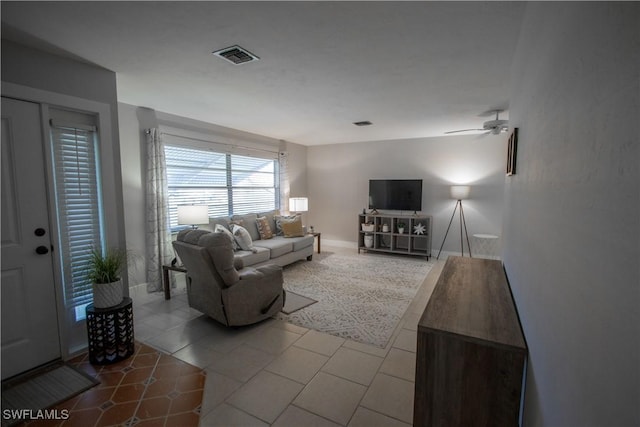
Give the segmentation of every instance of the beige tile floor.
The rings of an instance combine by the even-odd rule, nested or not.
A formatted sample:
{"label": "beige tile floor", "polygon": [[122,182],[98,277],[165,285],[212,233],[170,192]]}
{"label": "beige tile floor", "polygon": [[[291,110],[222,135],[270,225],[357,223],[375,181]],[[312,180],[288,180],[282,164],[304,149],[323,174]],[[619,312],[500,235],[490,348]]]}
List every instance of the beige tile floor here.
{"label": "beige tile floor", "polygon": [[[437,261],[401,320],[386,348],[378,348],[292,325],[280,320],[273,319],[249,327],[227,328],[189,307],[184,289],[174,289],[172,299],[165,301],[161,293],[133,292],[136,339],[207,371],[207,375],[200,420],[200,426],[406,426],[412,424],[417,323],[427,303],[444,263]],[[355,250],[325,246],[325,250],[336,252],[355,252]]]}

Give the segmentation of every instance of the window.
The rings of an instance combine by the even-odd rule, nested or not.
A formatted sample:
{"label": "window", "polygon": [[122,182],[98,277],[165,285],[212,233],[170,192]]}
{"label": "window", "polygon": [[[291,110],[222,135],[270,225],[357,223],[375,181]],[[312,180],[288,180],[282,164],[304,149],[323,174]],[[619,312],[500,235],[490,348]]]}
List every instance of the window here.
{"label": "window", "polygon": [[98,144],[95,127],[86,125],[66,124],[51,120],[51,150],[53,162],[53,172],[57,218],[57,229],[60,241],[59,253],[64,289],[64,298],[66,307],[75,310],[76,320],[85,318],[84,307],[92,302],[92,285],[86,274],[91,249],[103,249],[102,211],[98,164]]}
{"label": "window", "polygon": [[279,204],[278,162],[274,159],[230,154],[182,146],[165,145],[165,155],[169,196],[169,208],[170,226],[173,231],[179,226],[177,220],[177,207],[181,205],[208,205],[210,217],[223,216],[275,209]]}

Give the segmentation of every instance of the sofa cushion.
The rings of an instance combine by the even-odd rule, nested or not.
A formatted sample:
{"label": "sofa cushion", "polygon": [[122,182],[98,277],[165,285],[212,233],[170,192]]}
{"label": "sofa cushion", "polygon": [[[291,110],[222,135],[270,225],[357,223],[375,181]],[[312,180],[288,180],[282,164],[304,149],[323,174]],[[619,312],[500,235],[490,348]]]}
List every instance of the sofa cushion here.
{"label": "sofa cushion", "polygon": [[209,219],[209,225],[208,227],[211,231],[215,231],[215,228],[216,224],[219,224],[225,228],[230,231],[231,230],[230,225],[230,217],[215,217]]}
{"label": "sofa cushion", "polygon": [[262,247],[254,246],[256,252],[240,250],[234,253],[235,258],[241,259],[245,267],[267,261],[270,259],[270,250],[266,248]]}
{"label": "sofa cushion", "polygon": [[305,236],[297,237],[287,238],[287,241],[292,243],[293,251],[298,251],[314,244],[314,235],[303,235]]}
{"label": "sofa cushion", "polygon": [[269,249],[271,259],[276,258],[292,251],[293,249],[293,245],[291,241],[282,237],[277,237],[267,240],[261,240],[255,242],[255,246]]}
{"label": "sofa cushion", "polygon": [[260,235],[260,239],[263,240],[271,239],[274,235],[268,219],[265,217],[258,217],[256,221],[257,227]]}
{"label": "sofa cushion", "polygon": [[239,247],[243,250],[250,251],[254,251],[253,241],[248,231],[244,227],[237,224],[231,224],[233,236]]}
{"label": "sofa cushion", "polygon": [[232,221],[242,221],[241,225],[248,231],[253,241],[261,239],[256,224],[257,214],[253,213],[254,214],[237,215],[233,215],[231,218]]}
{"label": "sofa cushion", "polygon": [[305,235],[303,230],[301,217],[297,217],[292,220],[282,220],[281,225],[283,232],[284,237],[300,237]]}
{"label": "sofa cushion", "polygon": [[263,217],[267,218],[268,222],[273,234],[276,235],[276,224],[275,217],[279,215],[280,215],[280,211],[276,209],[274,210],[263,212],[261,212],[256,215],[259,217]]}
{"label": "sofa cushion", "polygon": [[274,217],[276,225],[276,235],[280,236],[284,235],[282,227],[282,223],[287,221],[291,221],[295,220],[298,216],[299,215],[275,215]]}

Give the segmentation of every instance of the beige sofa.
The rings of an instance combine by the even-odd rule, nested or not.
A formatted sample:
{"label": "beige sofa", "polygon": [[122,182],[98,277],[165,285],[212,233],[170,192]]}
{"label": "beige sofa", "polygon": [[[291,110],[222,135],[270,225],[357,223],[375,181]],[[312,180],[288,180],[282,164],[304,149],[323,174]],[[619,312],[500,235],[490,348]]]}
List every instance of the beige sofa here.
{"label": "beige sofa", "polygon": [[278,228],[276,222],[278,210],[265,212],[244,214],[230,217],[222,217],[210,218],[209,225],[200,227],[214,232],[217,223],[230,231],[232,222],[239,222],[250,234],[254,250],[235,250],[234,257],[241,259],[245,267],[257,267],[269,264],[284,266],[300,260],[311,260],[313,255],[314,235],[306,235],[298,237],[285,237],[281,235],[276,235],[269,239],[261,239],[257,223],[259,217],[266,218],[275,235]]}

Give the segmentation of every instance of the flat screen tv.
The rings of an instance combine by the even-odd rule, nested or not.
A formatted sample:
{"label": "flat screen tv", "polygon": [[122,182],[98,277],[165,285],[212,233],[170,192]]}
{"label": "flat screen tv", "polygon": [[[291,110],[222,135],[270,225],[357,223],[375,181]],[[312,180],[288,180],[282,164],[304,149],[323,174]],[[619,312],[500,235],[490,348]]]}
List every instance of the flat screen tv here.
{"label": "flat screen tv", "polygon": [[415,179],[407,180],[369,180],[369,209],[395,210],[421,211],[422,191],[422,180]]}

